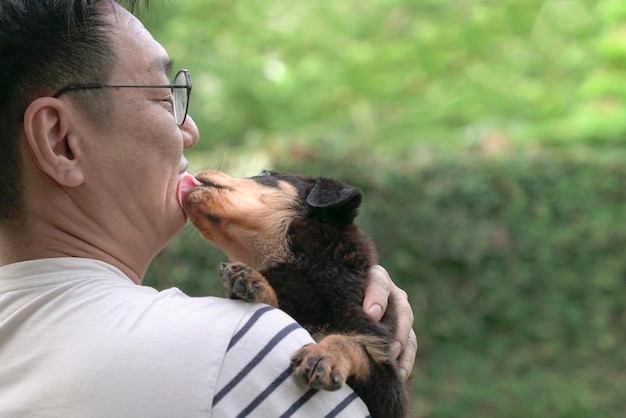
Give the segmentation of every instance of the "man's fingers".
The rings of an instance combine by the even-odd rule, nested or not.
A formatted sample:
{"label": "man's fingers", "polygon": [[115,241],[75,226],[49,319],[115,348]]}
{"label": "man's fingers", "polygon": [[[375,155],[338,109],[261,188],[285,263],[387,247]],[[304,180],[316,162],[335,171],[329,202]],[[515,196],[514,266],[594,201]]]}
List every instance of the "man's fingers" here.
{"label": "man's fingers", "polygon": [[393,284],[392,292],[390,296],[394,301],[398,315],[397,329],[395,338],[396,342],[391,346],[393,356],[397,357],[400,377],[405,380],[409,377],[414,366],[417,349],[417,340],[416,335],[413,329],[414,315],[408,300],[408,294],[404,291]]}
{"label": "man's fingers", "polygon": [[390,277],[385,269],[379,265],[373,265],[369,271],[369,282],[365,294],[363,305],[364,311],[375,321],[380,321],[388,305],[388,300],[390,296],[390,287],[392,284]]}
{"label": "man's fingers", "polygon": [[[401,352],[405,349],[410,333],[413,331],[412,328],[414,320],[414,315],[408,300],[408,296],[406,292],[393,284],[390,297],[393,299],[396,309],[398,318],[396,334],[395,339],[401,343]],[[400,352],[396,353],[400,355]]]}
{"label": "man's fingers", "polygon": [[408,379],[413,369],[416,357],[417,350],[418,346],[415,332],[411,329],[407,343],[404,349],[400,355],[398,359],[398,365],[400,377],[401,379],[406,380]]}

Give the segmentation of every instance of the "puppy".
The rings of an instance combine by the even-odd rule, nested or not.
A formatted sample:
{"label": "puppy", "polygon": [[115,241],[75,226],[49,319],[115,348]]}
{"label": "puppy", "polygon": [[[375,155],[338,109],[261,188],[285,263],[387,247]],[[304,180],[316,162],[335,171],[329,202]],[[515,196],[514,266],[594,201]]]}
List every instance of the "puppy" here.
{"label": "puppy", "polygon": [[223,251],[234,262],[220,266],[220,275],[229,297],[271,304],[287,312],[312,334],[317,343],[305,346],[294,354],[291,361],[293,371],[315,389],[336,390],[346,383],[362,398],[375,418],[408,416],[408,386],[399,379],[395,362],[389,355],[389,346],[393,339],[396,321],[394,306],[390,305],[380,323],[369,319],[361,308],[368,277],[368,268],[377,262],[374,245],[357,227],[354,221],[362,199],[360,191],[332,179],[307,177],[267,171],[249,179],[235,179],[221,172],[208,170],[198,173],[196,185],[189,185],[189,191],[179,198],[189,218],[205,238]]}

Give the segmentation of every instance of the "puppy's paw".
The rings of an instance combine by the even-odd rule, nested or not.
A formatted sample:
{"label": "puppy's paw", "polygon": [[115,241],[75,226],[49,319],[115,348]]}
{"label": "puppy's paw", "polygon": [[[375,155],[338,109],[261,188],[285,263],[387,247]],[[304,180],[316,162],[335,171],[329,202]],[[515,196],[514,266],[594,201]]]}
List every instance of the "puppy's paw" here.
{"label": "puppy's paw", "polygon": [[291,367],[294,374],[301,377],[312,389],[323,389],[331,391],[340,389],[345,383],[350,370],[343,359],[336,358],[336,354],[321,344],[311,344],[303,347],[292,356],[291,363]]}
{"label": "puppy's paw", "polygon": [[250,302],[259,302],[277,306],[277,301],[274,291],[264,277],[257,271],[241,263],[222,263],[219,268],[219,275],[225,289],[228,297],[232,299],[241,299]]}
{"label": "puppy's paw", "polygon": [[219,274],[225,289],[229,298],[234,299],[241,299],[250,302],[256,302],[256,295],[263,284],[254,279],[256,275],[260,276],[260,274],[246,265],[238,263],[222,263],[219,268]]}
{"label": "puppy's paw", "polygon": [[362,381],[368,380],[370,373],[370,359],[362,342],[362,335],[352,335],[330,334],[321,339],[318,344],[310,344],[303,347],[292,356],[291,367],[294,374],[303,378],[308,385],[315,389],[336,390],[342,387],[349,377]]}

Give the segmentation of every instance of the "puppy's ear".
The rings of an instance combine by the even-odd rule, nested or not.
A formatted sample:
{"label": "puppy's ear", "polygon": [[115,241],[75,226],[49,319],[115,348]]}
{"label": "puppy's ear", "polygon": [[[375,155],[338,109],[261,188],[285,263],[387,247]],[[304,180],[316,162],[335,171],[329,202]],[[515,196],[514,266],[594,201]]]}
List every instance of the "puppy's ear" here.
{"label": "puppy's ear", "polygon": [[312,214],[324,220],[334,220],[343,223],[351,223],[357,214],[357,210],[361,203],[362,199],[362,194],[358,189],[344,185],[336,180],[320,178],[307,197],[306,203],[313,208]]}

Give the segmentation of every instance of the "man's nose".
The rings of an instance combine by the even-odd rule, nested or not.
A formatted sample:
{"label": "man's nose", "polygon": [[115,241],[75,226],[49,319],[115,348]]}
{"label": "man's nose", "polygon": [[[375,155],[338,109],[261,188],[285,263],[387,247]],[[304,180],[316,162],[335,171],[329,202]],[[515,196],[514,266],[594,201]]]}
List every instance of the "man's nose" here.
{"label": "man's nose", "polygon": [[183,132],[184,148],[189,148],[194,146],[197,144],[199,137],[199,132],[197,126],[190,115],[187,115],[184,124],[180,128]]}

